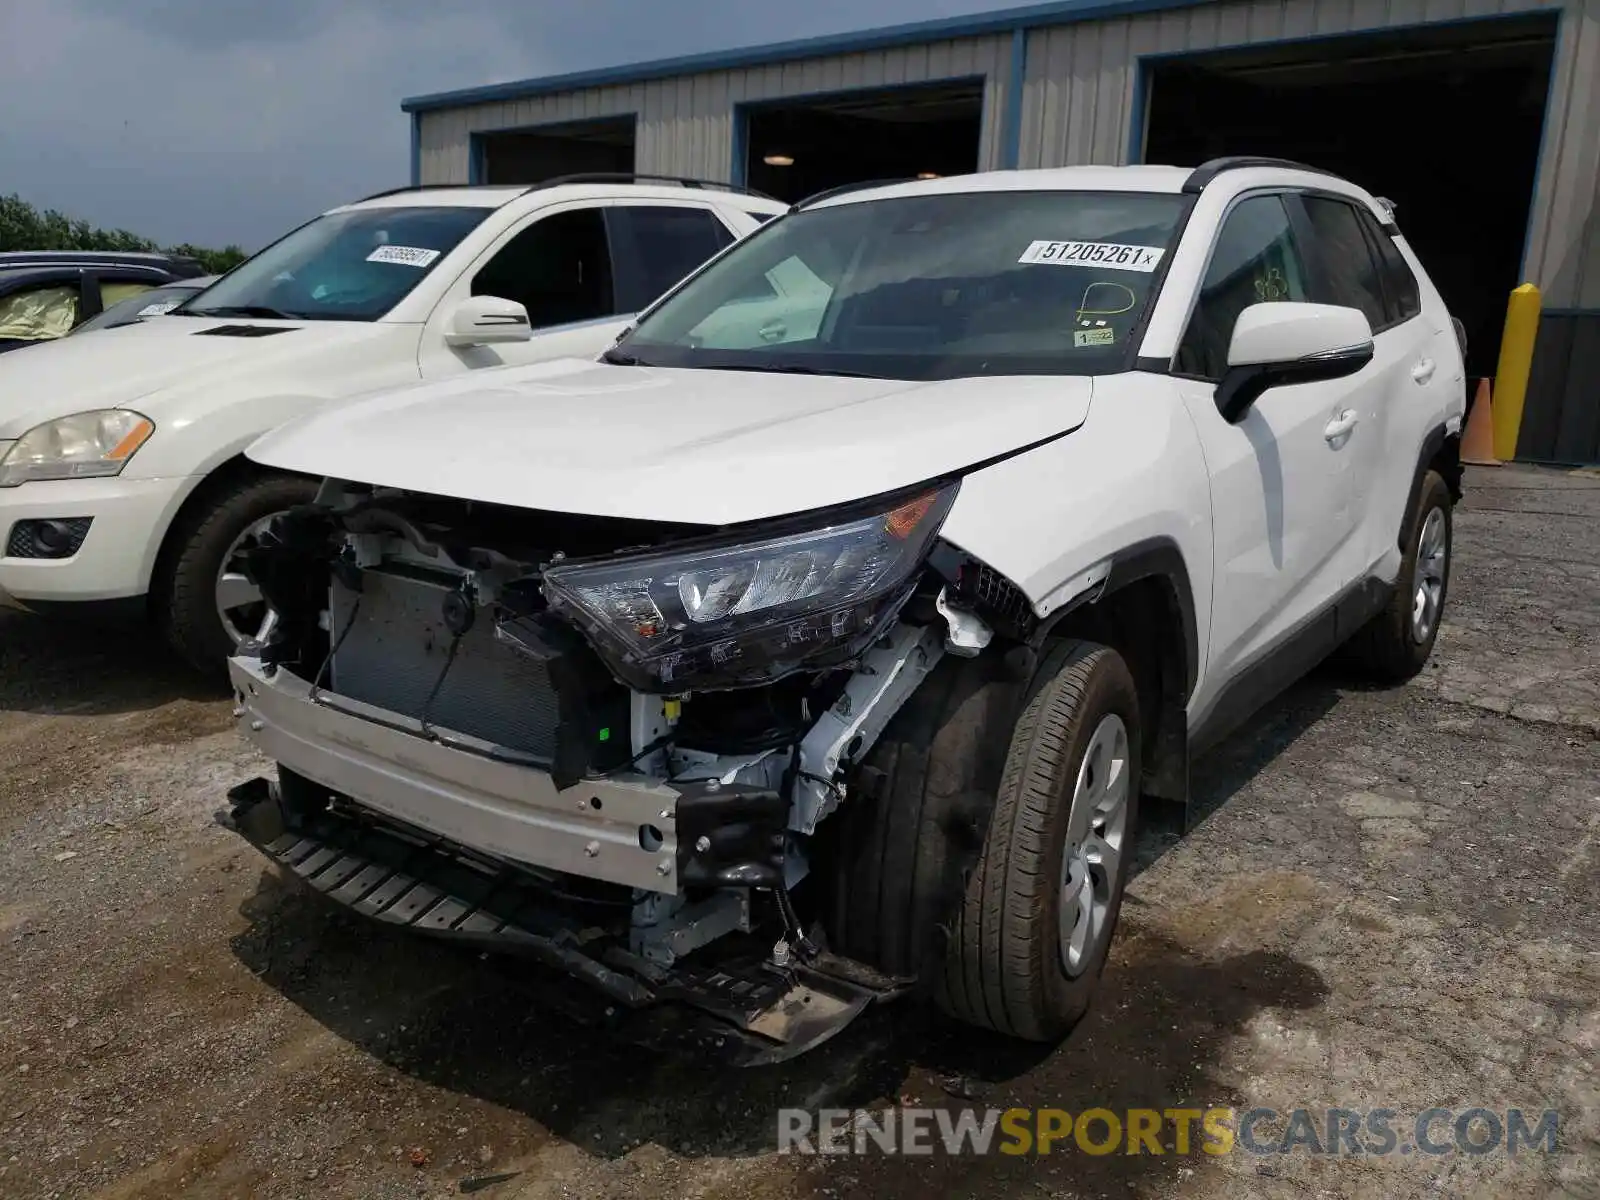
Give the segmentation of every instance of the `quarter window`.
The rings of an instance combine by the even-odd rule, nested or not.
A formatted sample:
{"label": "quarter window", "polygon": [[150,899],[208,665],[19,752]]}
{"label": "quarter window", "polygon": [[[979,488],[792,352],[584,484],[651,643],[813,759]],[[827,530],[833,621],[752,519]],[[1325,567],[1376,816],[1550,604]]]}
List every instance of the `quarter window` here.
{"label": "quarter window", "polygon": [[1178,373],[1218,381],[1226,370],[1228,349],[1237,319],[1246,307],[1257,303],[1308,300],[1304,262],[1281,197],[1274,195],[1247,198],[1227,215],[1218,236],[1194,312],[1178,352],[1176,366]]}
{"label": "quarter window", "polygon": [[1357,207],[1346,201],[1308,194],[1301,199],[1321,252],[1320,269],[1314,277],[1313,296],[1319,302],[1357,308],[1365,314],[1374,332],[1394,323],[1386,306],[1380,261],[1364,230]]}
{"label": "quarter window", "polygon": [[1418,316],[1421,310],[1419,286],[1414,274],[1391,236],[1383,231],[1371,214],[1363,210],[1360,214],[1362,222],[1380,255],[1388,318],[1385,325],[1394,325]]}
{"label": "quarter window", "polygon": [[616,258],[618,310],[634,313],[644,308],[734,240],[732,234],[713,213],[704,208],[671,206],[618,206],[607,210],[606,218]]}

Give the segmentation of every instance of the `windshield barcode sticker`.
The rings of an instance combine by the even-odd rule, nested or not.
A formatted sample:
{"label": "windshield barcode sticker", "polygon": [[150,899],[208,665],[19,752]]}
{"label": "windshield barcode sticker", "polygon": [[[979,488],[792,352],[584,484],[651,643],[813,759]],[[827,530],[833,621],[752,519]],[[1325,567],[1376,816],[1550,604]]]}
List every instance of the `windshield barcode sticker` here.
{"label": "windshield barcode sticker", "polygon": [[138,311],[136,316],[140,318],[166,314],[175,309],[180,301],[173,300],[152,303],[145,306]]}
{"label": "windshield barcode sticker", "polygon": [[393,245],[385,245],[377,248],[367,256],[367,261],[398,264],[421,268],[429,267],[440,255],[440,250]]}
{"label": "windshield barcode sticker", "polygon": [[1017,261],[1023,264],[1044,264],[1103,267],[1148,273],[1155,270],[1165,252],[1162,248],[1145,246],[1095,242],[1038,240],[1031,243]]}

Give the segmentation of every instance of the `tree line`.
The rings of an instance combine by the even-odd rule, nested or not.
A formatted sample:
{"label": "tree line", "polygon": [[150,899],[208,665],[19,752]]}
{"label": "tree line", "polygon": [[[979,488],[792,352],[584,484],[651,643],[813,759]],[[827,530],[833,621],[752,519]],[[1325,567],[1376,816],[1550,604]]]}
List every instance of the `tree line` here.
{"label": "tree line", "polygon": [[166,247],[126,230],[107,230],[91,226],[87,221],[70,218],[56,209],[39,210],[16,195],[0,195],[0,251],[47,250],[159,251],[192,257],[200,261],[209,273],[223,273],[249,256],[236,244],[218,250],[184,244]]}

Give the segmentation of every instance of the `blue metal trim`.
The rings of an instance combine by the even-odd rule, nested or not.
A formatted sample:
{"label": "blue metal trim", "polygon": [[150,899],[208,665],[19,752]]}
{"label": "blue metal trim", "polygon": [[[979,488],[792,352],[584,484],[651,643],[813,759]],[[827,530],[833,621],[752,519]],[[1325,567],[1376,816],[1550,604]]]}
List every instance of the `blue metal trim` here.
{"label": "blue metal trim", "polygon": [[[1564,38],[1570,34],[1563,10],[1558,10],[1556,31],[1545,103],[1541,119],[1540,136],[1533,177],[1533,183],[1525,232],[1523,253],[1519,262],[1518,281],[1528,281],[1528,263],[1532,250],[1532,236],[1541,198],[1540,187],[1548,139],[1552,136],[1551,118],[1555,97],[1555,86]],[[1559,158],[1556,165],[1558,173],[1560,166]]]}
{"label": "blue metal trim", "polygon": [[1134,84],[1130,110],[1130,128],[1126,159],[1127,165],[1143,164],[1147,127],[1148,75],[1145,57],[1139,57],[1134,64]]}
{"label": "blue metal trim", "polygon": [[729,180],[734,186],[748,187],[748,115],[745,104],[735,104],[731,117],[731,159]]}
{"label": "blue metal trim", "polygon": [[1003,140],[1001,165],[1003,169],[1017,169],[1020,161],[1020,147],[1028,39],[1027,27],[1019,25],[1012,32],[1012,40],[1008,84],[1003,115]]}
{"label": "blue metal trim", "polygon": [[748,119],[750,111],[764,108],[781,107],[848,96],[887,91],[901,93],[967,84],[986,91],[987,75],[978,74],[932,78],[911,83],[862,86],[783,95],[766,99],[739,102],[734,105],[733,114],[732,152],[733,158],[730,182],[742,186],[748,186]]}
{"label": "blue metal trim", "polygon": [[1556,15],[1559,9],[1543,8],[1498,13],[1479,16],[1417,21],[1402,25],[1366,26],[1340,32],[1329,32],[1277,39],[1225,44],[1206,48],[1155,52],[1142,55],[1136,60],[1140,64],[1161,62],[1166,60],[1203,58],[1239,50],[1251,50],[1356,39],[1365,37],[1469,25],[1487,25],[1501,23],[1527,22]]}
{"label": "blue metal trim", "polygon": [[1262,41],[1237,43],[1199,49],[1158,52],[1142,55],[1135,60],[1135,116],[1139,123],[1135,128],[1142,134],[1144,129],[1143,110],[1147,103],[1149,65],[1163,61],[1199,58],[1232,51],[1319,43],[1368,36],[1465,25],[1486,25],[1530,20],[1555,15],[1557,24],[1539,152],[1519,274],[1525,276],[1533,223],[1540,199],[1539,183],[1555,81],[1565,29],[1560,9],[1532,9],[1470,17],[1452,18],[1376,28],[1368,27],[1344,31]]}
{"label": "blue metal trim", "polygon": [[522,80],[411,97],[402,101],[402,111],[416,112],[517,99],[607,85],[629,84],[684,74],[760,66],[773,63],[900,47],[938,40],[1009,33],[1017,29],[1067,24],[1196,6],[1213,0],[1056,0],[974,16],[936,19],[838,35],[830,35]]}
{"label": "blue metal trim", "polygon": [[481,184],[486,182],[486,138],[504,134],[546,132],[607,121],[632,121],[635,129],[635,160],[634,169],[637,170],[637,135],[638,112],[632,111],[608,114],[591,118],[563,119],[558,121],[475,129],[469,133],[469,184]]}
{"label": "blue metal trim", "polygon": [[422,118],[420,113],[411,113],[410,118],[410,183],[413,188],[421,185],[421,124]]}

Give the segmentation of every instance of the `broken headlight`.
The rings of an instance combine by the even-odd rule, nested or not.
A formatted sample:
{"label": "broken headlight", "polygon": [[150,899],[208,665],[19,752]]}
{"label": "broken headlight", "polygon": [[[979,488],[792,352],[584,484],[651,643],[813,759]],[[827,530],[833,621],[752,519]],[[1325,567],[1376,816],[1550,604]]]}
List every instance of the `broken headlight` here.
{"label": "broken headlight", "polygon": [[544,591],[552,609],[578,624],[623,683],[645,692],[673,692],[730,688],[771,681],[800,669],[845,661],[864,649],[902,602],[956,494],[956,483],[860,515],[860,510],[826,526],[728,546],[687,547],[652,554],[558,565],[544,572]]}

